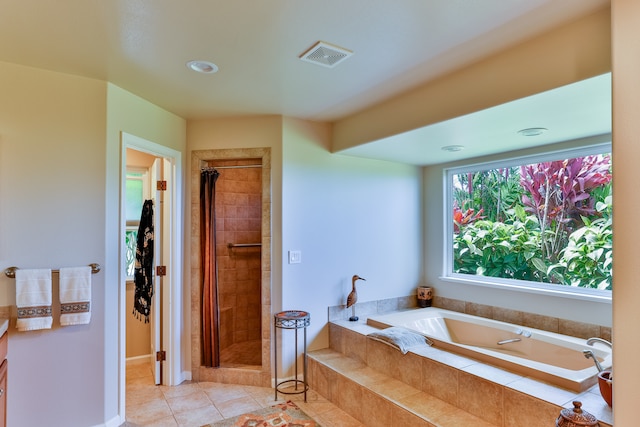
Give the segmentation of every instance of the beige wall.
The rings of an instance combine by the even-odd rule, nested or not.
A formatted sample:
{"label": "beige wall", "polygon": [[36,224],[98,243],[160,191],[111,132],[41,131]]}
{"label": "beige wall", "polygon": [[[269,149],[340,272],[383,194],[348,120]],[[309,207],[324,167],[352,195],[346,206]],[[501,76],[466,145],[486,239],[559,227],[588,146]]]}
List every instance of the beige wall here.
{"label": "beige wall", "polygon": [[[110,267],[105,262],[105,172],[106,83],[94,80],[0,62],[0,212],[0,271],[13,265],[23,268],[54,268],[101,263],[103,271],[92,276],[92,315],[90,325],[59,327],[59,306],[57,302],[57,278],[54,278],[54,326],[52,330],[17,332],[12,324],[9,330],[8,426],[48,425],[86,426],[103,424],[105,414],[105,401],[115,397],[107,395],[104,373],[107,365],[105,349],[105,312],[115,309],[105,298],[107,283],[103,272]],[[15,304],[15,281],[0,274],[0,306]]]}
{"label": "beige wall", "polygon": [[451,73],[373,107],[336,122],[334,126],[332,151],[337,151],[498,105],[608,72],[611,68],[610,55],[610,14],[608,8],[521,44]]}
{"label": "beige wall", "polygon": [[[305,310],[311,312],[311,324],[308,330],[310,349],[328,347],[327,307],[344,304],[351,289],[351,278],[355,273],[368,280],[358,285],[359,302],[373,301],[412,294],[420,283],[422,256],[421,241],[422,237],[421,176],[420,169],[414,166],[390,162],[338,155],[330,152],[331,125],[292,118],[285,118],[283,129],[283,150],[282,253],[284,258],[289,250],[301,250],[303,261],[299,264],[289,264],[283,259],[282,293],[274,296],[274,301],[281,301],[282,309]],[[283,357],[292,354],[291,342],[283,342]]]}
{"label": "beige wall", "polygon": [[[117,266],[120,261],[119,255],[120,235],[120,205],[122,145],[121,133],[124,132],[182,153],[183,171],[186,154],[186,124],[185,120],[130,93],[112,84],[107,83],[107,95],[106,128],[106,147],[101,154],[106,161],[106,184],[104,198],[106,202],[106,219],[103,231],[106,237],[106,246],[105,264],[110,267],[104,270],[105,282],[116,285],[108,286],[105,290],[108,309],[105,313],[105,345],[104,349],[106,364],[104,371],[104,384],[106,396],[103,409],[106,419],[111,419],[118,414],[120,399],[119,365],[120,348],[126,345],[126,334],[119,335],[121,309],[127,311],[125,304],[124,285]],[[189,367],[189,361],[182,356],[189,348],[183,348],[183,353],[176,355],[178,364],[185,372]],[[189,336],[189,323],[183,320],[178,326],[180,335]],[[182,313],[189,310],[188,294],[184,291]],[[180,199],[179,205],[184,207],[184,199]]]}
{"label": "beige wall", "polygon": [[[281,283],[281,241],[275,236],[280,236],[282,232],[281,215],[282,183],[282,116],[255,116],[220,119],[200,120],[188,120],[187,133],[189,152],[196,150],[225,149],[239,149],[269,147],[271,151],[271,200],[272,236],[274,236],[271,249],[272,259],[272,283]],[[185,245],[185,259],[191,259],[191,242]],[[191,216],[185,215],[185,230],[191,230]],[[193,183],[189,180],[185,194],[190,195]],[[280,290],[274,290],[278,295]],[[192,199],[190,203],[197,203]]]}
{"label": "beige wall", "polygon": [[[119,319],[121,291],[118,274],[120,166],[121,151],[120,134],[122,130],[183,152],[186,142],[185,121],[123,90],[105,82],[4,63],[0,64],[0,199],[0,270],[13,265],[24,268],[72,266],[98,262],[103,270],[92,277],[92,317],[90,325],[59,328],[55,320],[53,330],[19,333],[10,327],[9,352],[10,365],[8,425],[60,425],[81,427],[119,421]],[[15,282],[0,274],[0,306],[15,305]],[[38,411],[33,410],[33,401],[39,402]],[[54,316],[58,313],[54,303]]]}
{"label": "beige wall", "polygon": [[640,20],[640,3],[635,0],[612,0],[613,36],[613,128],[614,196],[614,291],[613,295],[614,389],[614,422],[617,427],[638,425],[638,413],[640,366],[637,359],[640,352],[639,326],[640,322],[640,287],[637,282],[640,275],[640,264],[638,260],[638,242],[640,238],[637,215],[640,210],[640,200],[637,196],[637,177],[640,160],[640,145],[638,139],[640,124],[638,117],[640,110],[640,47],[638,43],[638,24]]}
{"label": "beige wall", "polygon": [[126,302],[125,306],[126,324],[126,358],[131,358],[151,355],[151,345],[150,324],[141,319],[137,319],[133,312],[132,308],[134,303],[135,289],[135,284],[131,281],[126,281]]}

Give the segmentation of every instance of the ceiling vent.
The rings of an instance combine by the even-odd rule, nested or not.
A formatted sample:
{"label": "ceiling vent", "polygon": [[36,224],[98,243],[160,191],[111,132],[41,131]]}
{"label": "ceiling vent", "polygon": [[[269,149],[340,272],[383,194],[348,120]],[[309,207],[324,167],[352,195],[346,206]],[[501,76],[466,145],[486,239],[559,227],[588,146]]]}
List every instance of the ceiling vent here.
{"label": "ceiling vent", "polygon": [[319,41],[299,57],[301,60],[323,66],[328,68],[332,68],[347,58],[353,55],[353,52],[343,48]]}

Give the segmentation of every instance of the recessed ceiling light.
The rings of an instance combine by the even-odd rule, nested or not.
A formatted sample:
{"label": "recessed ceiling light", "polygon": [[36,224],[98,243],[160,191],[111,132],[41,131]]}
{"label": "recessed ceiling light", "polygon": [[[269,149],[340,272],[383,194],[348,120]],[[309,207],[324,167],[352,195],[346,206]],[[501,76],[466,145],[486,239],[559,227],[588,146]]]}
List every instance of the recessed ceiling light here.
{"label": "recessed ceiling light", "polygon": [[451,152],[457,152],[463,150],[465,147],[462,145],[447,145],[449,146],[444,146],[440,148],[444,151]]}
{"label": "recessed ceiling light", "polygon": [[549,130],[548,129],[540,127],[535,127],[531,128],[529,128],[518,130],[520,131],[516,132],[522,136],[526,136],[528,137],[537,136],[545,133]]}
{"label": "recessed ceiling light", "polygon": [[193,60],[186,63],[187,67],[192,70],[201,73],[210,74],[218,72],[218,67],[214,63],[207,61],[197,60]]}

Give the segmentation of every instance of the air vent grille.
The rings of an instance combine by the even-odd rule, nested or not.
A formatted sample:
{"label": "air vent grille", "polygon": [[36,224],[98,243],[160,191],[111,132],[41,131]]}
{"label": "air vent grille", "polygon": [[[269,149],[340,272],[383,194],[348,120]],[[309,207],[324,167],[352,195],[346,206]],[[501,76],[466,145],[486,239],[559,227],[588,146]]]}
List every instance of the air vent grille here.
{"label": "air vent grille", "polygon": [[304,61],[330,68],[332,68],[347,58],[353,55],[353,52],[324,42],[318,42],[299,57]]}

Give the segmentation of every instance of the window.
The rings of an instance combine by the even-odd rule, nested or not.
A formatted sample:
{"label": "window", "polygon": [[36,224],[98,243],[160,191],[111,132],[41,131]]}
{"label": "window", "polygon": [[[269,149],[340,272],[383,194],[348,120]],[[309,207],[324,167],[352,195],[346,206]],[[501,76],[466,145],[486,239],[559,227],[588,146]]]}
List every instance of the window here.
{"label": "window", "polygon": [[446,249],[445,278],[467,280],[487,285],[504,286],[610,298],[612,286],[612,184],[610,143],[531,157],[453,168],[446,171]]}
{"label": "window", "polygon": [[126,177],[125,198],[126,203],[125,206],[126,228],[125,233],[125,246],[126,276],[130,279],[134,277],[135,258],[135,254],[137,239],[137,233],[144,201],[149,192],[148,187],[148,175],[146,170],[128,169]]}

